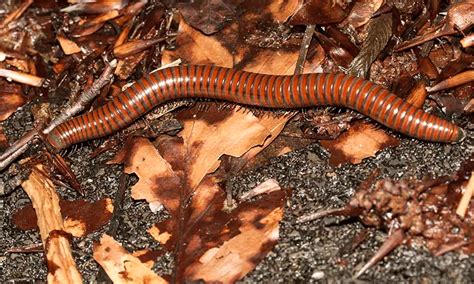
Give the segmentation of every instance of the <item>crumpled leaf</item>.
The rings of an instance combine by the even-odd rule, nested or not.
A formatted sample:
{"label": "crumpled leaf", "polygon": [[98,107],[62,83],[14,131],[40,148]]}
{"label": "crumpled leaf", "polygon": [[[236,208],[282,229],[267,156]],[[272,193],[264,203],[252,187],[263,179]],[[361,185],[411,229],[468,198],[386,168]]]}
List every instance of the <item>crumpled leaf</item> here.
{"label": "crumpled leaf", "polygon": [[368,30],[368,35],[362,47],[360,52],[354,59],[351,63],[349,67],[349,74],[359,77],[365,78],[372,62],[377,58],[380,53],[385,47],[392,35],[392,18],[391,14],[384,14],[379,17],[371,20]]}
{"label": "crumpled leaf", "polygon": [[[233,260],[232,271],[228,271],[228,262],[213,261],[214,265],[225,265],[216,271],[226,271],[228,279],[239,279],[254,267],[256,262],[263,257],[274,242],[278,226],[278,218],[268,217],[275,210],[282,210],[287,194],[281,191],[271,193],[254,202],[244,202],[227,214],[224,205],[226,197],[223,191],[217,184],[219,178],[205,175],[216,170],[219,165],[219,158],[223,153],[240,156],[256,145],[261,145],[270,134],[269,130],[261,124],[253,114],[232,109],[223,112],[211,107],[205,112],[192,109],[181,112],[177,117],[182,121],[184,128],[179,137],[163,136],[158,137],[154,144],[143,138],[135,138],[118,156],[113,162],[124,161],[126,171],[137,173],[139,181],[132,190],[132,197],[141,197],[153,202],[157,201],[164,205],[170,215],[169,219],[150,228],[149,233],[168,250],[175,252],[175,269],[173,275],[174,281],[197,280],[202,277],[217,280],[216,275],[209,274],[208,267],[197,260],[209,249],[220,249],[225,251],[232,247]],[[245,217],[251,220],[249,224],[240,219]],[[224,244],[240,234],[236,239],[225,245]],[[255,227],[255,222],[263,224]],[[253,261],[249,261],[250,254]]]}
{"label": "crumpled leaf", "polygon": [[186,3],[177,4],[179,9],[184,18],[190,25],[208,35],[212,34],[222,29],[224,25],[236,16],[236,8],[234,3],[227,3],[221,0],[201,0],[190,4]]}
{"label": "crumpled leaf", "polygon": [[474,243],[471,238],[474,228],[474,202],[470,202],[465,216],[461,217],[456,214],[456,209],[461,199],[463,187],[467,184],[465,172],[470,174],[473,168],[472,158],[468,165],[458,173],[458,180],[448,177],[443,177],[436,180],[427,180],[423,181],[409,180],[398,181],[388,180],[380,180],[371,188],[359,190],[349,204],[350,208],[359,208],[363,211],[359,217],[365,225],[390,229],[394,223],[406,232],[406,239],[424,243],[434,255],[439,255],[452,250],[458,250],[468,254],[474,253]]}

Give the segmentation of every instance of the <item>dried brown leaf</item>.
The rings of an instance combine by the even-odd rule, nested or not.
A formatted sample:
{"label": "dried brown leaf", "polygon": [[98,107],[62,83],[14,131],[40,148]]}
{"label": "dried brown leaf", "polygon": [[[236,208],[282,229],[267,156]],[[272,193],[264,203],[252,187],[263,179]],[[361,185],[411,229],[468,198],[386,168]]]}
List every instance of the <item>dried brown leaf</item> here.
{"label": "dried brown leaf", "polygon": [[101,238],[99,243],[94,244],[94,258],[106,272],[110,279],[115,283],[169,283],[161,277],[157,275],[148,267],[139,260],[139,259],[128,252],[116,241],[111,237],[105,234]]}
{"label": "dried brown leaf", "polygon": [[[144,199],[149,203],[158,202],[164,205],[167,210],[172,214],[176,214],[179,204],[178,196],[181,189],[182,191],[181,178],[173,170],[170,164],[161,156],[153,145],[146,139],[140,138],[136,138],[125,145],[124,149],[119,152],[110,163],[125,163],[124,172],[129,174],[134,173],[138,176],[139,180],[132,188],[132,198],[137,200]],[[167,182],[157,183],[158,180],[166,181]]]}
{"label": "dried brown leaf", "polygon": [[[176,39],[178,48],[173,51],[164,50],[162,58],[162,64],[166,65],[178,59],[195,64],[213,64],[217,66],[228,67],[235,67],[246,71],[279,75],[293,75],[299,54],[299,43],[292,45],[290,44],[280,49],[276,52],[272,49],[267,49],[255,47],[251,41],[245,40],[253,37],[247,33],[255,33],[256,28],[255,14],[249,13],[242,16],[242,21],[249,20],[251,24],[247,26],[240,22],[228,26],[212,36],[207,36],[192,27],[182,20],[180,23],[178,34]],[[319,68],[321,63],[324,59],[324,52],[318,44],[307,58],[305,65],[305,73],[313,72]]]}
{"label": "dried brown leaf", "polygon": [[339,25],[343,27],[349,25],[355,29],[360,27],[366,24],[372,17],[376,11],[380,9],[384,1],[382,0],[359,0],[361,1],[356,1],[349,14],[345,20]]}
{"label": "dried brown leaf", "polygon": [[371,124],[362,122],[357,122],[348,131],[344,133],[335,140],[330,141],[326,140],[321,141],[321,145],[331,152],[331,157],[329,163],[334,166],[339,166],[345,163],[349,163],[356,164],[361,162],[365,158],[374,156],[379,151],[387,147],[399,145],[399,141],[382,130],[377,128]]}
{"label": "dried brown leaf", "polygon": [[58,40],[65,54],[68,55],[80,52],[81,50],[79,46],[73,41],[61,36],[57,36],[57,40]]}
{"label": "dried brown leaf", "polygon": [[[107,198],[90,203],[84,200],[75,200],[71,201],[65,200],[60,200],[59,204],[62,216],[64,216],[63,226],[65,231],[76,237],[82,237],[92,232],[97,230],[108,223],[112,215],[113,207],[111,199]],[[33,207],[30,205],[22,208],[13,214],[12,219],[13,224],[23,230],[31,230],[37,228],[37,219]]]}
{"label": "dried brown leaf", "polygon": [[226,23],[233,19],[236,15],[236,8],[234,3],[227,3],[221,0],[200,0],[190,4],[186,3],[178,4],[178,8],[186,21],[190,25],[208,35],[216,32],[223,28]]}
{"label": "dried brown leaf", "polygon": [[296,11],[292,16],[289,23],[293,25],[308,25],[312,24],[317,25],[324,25],[341,22],[348,15],[350,8],[350,1],[338,1],[316,0],[308,0],[306,1],[300,1],[299,5]]}
{"label": "dried brown leaf", "polygon": [[218,66],[225,67],[232,67],[233,59],[232,52],[214,37],[209,37],[194,29],[183,20],[180,23],[176,40],[178,49],[174,51],[163,51],[162,64],[165,65],[180,58],[184,58],[185,60],[194,64],[208,64],[212,63]]}
{"label": "dried brown leaf", "polygon": [[[270,2],[268,6],[264,8],[264,10],[269,12],[273,20],[280,23],[286,22],[290,16],[294,14],[299,5],[300,0],[275,0]],[[257,9],[253,11],[259,11],[257,7]],[[259,1],[254,1],[257,2]]]}
{"label": "dried brown leaf", "polygon": [[[224,154],[236,157],[240,157],[252,148],[256,146],[261,146],[271,134],[270,130],[264,125],[260,123],[259,119],[250,112],[246,112],[238,109],[234,109],[228,112],[218,111],[212,107],[205,112],[185,111],[180,114],[178,118],[183,124],[183,129],[179,134],[183,139],[190,164],[188,175],[191,189],[197,186],[207,173],[215,172],[220,163],[219,158]],[[270,125],[274,126],[274,120]]]}
{"label": "dried brown leaf", "polygon": [[149,231],[153,237],[169,250],[180,248],[177,252],[175,278],[179,282],[186,280],[197,280],[202,278],[207,281],[217,281],[220,276],[225,283],[238,280],[255,267],[275,243],[278,236],[278,223],[281,219],[286,198],[286,193],[281,191],[273,192],[261,197],[258,201],[241,203],[232,212],[224,211],[225,194],[210,178],[206,178],[196,190],[192,202],[186,209],[185,219],[173,218],[153,226]]}
{"label": "dried brown leaf", "polygon": [[237,217],[242,224],[239,228],[240,234],[227,241],[220,246],[209,249],[194,263],[186,269],[186,273],[190,279],[196,280],[201,279],[207,282],[215,282],[232,283],[240,279],[249,272],[254,269],[256,265],[255,261],[256,256],[261,255],[263,251],[267,250],[271,243],[275,243],[278,239],[279,233],[279,223],[283,216],[283,208],[276,208],[265,216],[257,216],[255,211],[242,212]]}

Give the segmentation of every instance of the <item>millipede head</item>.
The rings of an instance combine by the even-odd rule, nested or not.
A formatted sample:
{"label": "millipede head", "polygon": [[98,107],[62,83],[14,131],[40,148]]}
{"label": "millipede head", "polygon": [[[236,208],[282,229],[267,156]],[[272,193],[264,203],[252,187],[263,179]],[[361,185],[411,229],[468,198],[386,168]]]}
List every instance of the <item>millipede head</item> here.
{"label": "millipede head", "polygon": [[454,143],[459,143],[463,141],[466,137],[466,133],[465,130],[459,127],[458,130],[458,132],[456,140],[455,139]]}
{"label": "millipede head", "polygon": [[68,146],[56,130],[57,129],[53,129],[47,136],[46,139],[49,144],[57,150],[61,150],[66,148]]}

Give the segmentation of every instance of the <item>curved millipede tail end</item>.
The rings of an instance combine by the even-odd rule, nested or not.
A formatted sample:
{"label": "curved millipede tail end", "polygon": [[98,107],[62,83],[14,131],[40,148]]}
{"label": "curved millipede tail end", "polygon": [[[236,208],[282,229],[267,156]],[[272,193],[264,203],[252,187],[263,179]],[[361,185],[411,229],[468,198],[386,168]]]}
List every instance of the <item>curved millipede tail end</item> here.
{"label": "curved millipede tail end", "polygon": [[67,147],[63,139],[61,139],[59,135],[55,129],[54,129],[50,132],[49,132],[46,138],[47,142],[54,148],[57,150],[61,150]]}
{"label": "curved millipede tail end", "polygon": [[459,129],[457,139],[453,142],[455,143],[459,143],[463,141],[466,137],[466,133],[464,129],[460,127],[457,129]]}

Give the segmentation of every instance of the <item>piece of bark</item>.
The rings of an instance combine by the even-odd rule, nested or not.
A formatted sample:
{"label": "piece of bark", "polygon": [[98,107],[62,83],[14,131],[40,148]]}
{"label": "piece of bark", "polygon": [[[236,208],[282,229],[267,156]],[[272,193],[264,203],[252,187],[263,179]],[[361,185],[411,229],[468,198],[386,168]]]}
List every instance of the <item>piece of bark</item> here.
{"label": "piece of bark", "polygon": [[47,278],[49,283],[82,283],[82,279],[75,264],[67,235],[63,230],[63,221],[60,210],[59,203],[59,198],[55,190],[53,183],[43,174],[41,165],[37,165],[32,171],[28,179],[21,185],[30,198],[37,215],[41,238],[45,251],[48,268],[48,274]]}

